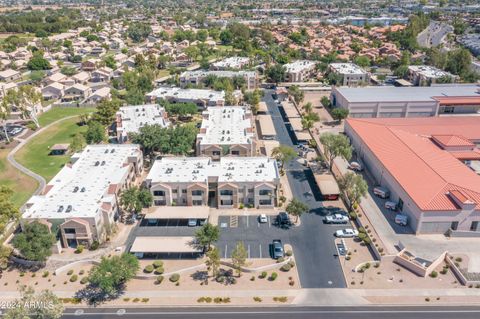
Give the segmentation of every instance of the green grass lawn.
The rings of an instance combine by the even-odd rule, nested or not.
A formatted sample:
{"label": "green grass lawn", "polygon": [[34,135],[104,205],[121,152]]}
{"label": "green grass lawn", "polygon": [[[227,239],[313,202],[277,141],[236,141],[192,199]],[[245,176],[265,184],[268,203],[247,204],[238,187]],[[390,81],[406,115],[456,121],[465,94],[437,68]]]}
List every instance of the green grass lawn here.
{"label": "green grass lawn", "polygon": [[40,124],[42,127],[62,118],[74,115],[80,115],[93,112],[96,108],[87,108],[67,107],[55,107],[50,110],[40,115],[38,119]]}
{"label": "green grass lawn", "polygon": [[6,186],[13,190],[12,202],[18,207],[24,204],[33,193],[38,185],[36,181],[32,178],[22,173],[9,164],[6,158],[8,153],[11,149],[2,149],[0,152],[0,186]]}
{"label": "green grass lawn", "polygon": [[[79,119],[76,117],[74,118],[68,119],[54,125],[29,141],[16,155],[16,160],[24,166],[36,173],[42,176],[48,181],[58,173],[61,169],[70,159],[70,155],[58,156],[53,156],[49,155],[49,148],[55,144],[60,143],[70,143],[74,135],[79,132],[85,132],[87,128],[86,126],[78,126],[77,123]],[[54,117],[55,116],[49,117],[49,118],[52,123]],[[47,121],[47,119],[43,119],[43,121]]]}

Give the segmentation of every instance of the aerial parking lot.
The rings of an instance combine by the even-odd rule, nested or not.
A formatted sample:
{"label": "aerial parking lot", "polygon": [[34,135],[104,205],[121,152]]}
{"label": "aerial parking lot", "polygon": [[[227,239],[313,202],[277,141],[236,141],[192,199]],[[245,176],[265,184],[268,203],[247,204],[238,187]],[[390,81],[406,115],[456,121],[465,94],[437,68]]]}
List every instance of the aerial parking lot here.
{"label": "aerial parking lot", "polygon": [[318,209],[303,215],[299,226],[293,226],[289,228],[282,228],[275,225],[275,216],[267,216],[267,223],[260,223],[257,216],[248,216],[236,215],[219,217],[218,224],[221,230],[220,238],[216,244],[220,251],[222,258],[229,258],[238,241],[243,242],[250,258],[271,258],[270,249],[273,240],[278,239],[284,244],[292,245],[302,287],[311,288],[345,287],[345,282],[337,254],[334,234],[336,230],[351,227],[347,225],[324,225],[323,218],[327,211]]}

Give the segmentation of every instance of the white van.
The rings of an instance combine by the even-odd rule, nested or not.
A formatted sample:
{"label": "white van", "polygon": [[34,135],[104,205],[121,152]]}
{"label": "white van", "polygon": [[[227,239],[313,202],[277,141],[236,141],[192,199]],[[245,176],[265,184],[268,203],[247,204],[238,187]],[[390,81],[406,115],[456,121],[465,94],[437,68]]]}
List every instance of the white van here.
{"label": "white van", "polygon": [[401,214],[397,214],[395,218],[395,223],[402,226],[406,226],[408,223],[408,216]]}
{"label": "white van", "polygon": [[384,199],[388,198],[390,194],[388,189],[378,186],[376,187],[374,187],[373,193],[377,196]]}
{"label": "white van", "polygon": [[397,210],[397,203],[392,201],[389,201],[385,202],[385,208],[390,210],[395,211]]}

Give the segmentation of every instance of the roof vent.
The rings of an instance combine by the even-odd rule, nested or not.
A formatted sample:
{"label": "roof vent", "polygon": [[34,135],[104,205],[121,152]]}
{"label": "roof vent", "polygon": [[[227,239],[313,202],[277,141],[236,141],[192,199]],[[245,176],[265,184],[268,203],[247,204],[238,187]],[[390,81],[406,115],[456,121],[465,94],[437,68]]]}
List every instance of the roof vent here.
{"label": "roof vent", "polygon": [[57,212],[63,212],[64,206],[62,205],[61,204],[58,208]]}
{"label": "roof vent", "polygon": [[97,160],[95,163],[95,166],[99,166],[100,164],[99,160],[98,162]]}
{"label": "roof vent", "polygon": [[82,193],[86,191],[86,188],[84,187],[82,187],[81,190]]}
{"label": "roof vent", "polygon": [[78,186],[74,187],[74,188],[73,192],[76,193],[79,189],[79,187]]}
{"label": "roof vent", "polygon": [[73,208],[72,205],[68,205],[66,211],[66,213],[71,212]]}

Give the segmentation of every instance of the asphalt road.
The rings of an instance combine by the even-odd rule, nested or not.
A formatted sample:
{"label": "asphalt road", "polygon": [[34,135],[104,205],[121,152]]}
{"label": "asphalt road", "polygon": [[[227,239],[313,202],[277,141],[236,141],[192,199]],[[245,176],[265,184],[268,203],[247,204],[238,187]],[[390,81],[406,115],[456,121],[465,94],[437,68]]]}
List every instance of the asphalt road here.
{"label": "asphalt road", "polygon": [[[335,230],[335,226],[327,225],[323,224],[322,217],[319,213],[320,208],[324,206],[322,202],[316,200],[315,192],[318,192],[310,170],[305,167],[297,161],[293,160],[286,167],[288,180],[294,197],[307,204],[310,208],[310,213],[304,214],[301,218],[301,225],[293,231],[291,231],[289,241],[293,246],[298,266],[298,270],[302,287],[305,288],[324,288],[333,287],[342,288],[346,287],[344,278],[339,261],[335,256],[337,252],[335,247],[333,234]],[[266,90],[263,99],[266,103],[277,133],[277,139],[281,144],[295,147],[286,125],[285,120],[277,105],[274,101],[272,97],[273,90]]]}
{"label": "asphalt road", "polygon": [[167,319],[213,319],[217,318],[226,319],[329,319],[382,319],[386,318],[393,319],[414,319],[418,318],[427,319],[476,319],[480,317],[480,307],[460,306],[451,307],[445,306],[391,306],[345,307],[299,307],[293,306],[281,307],[257,307],[246,308],[214,307],[176,309],[172,308],[129,308],[125,309],[111,308],[85,309],[68,309],[62,318],[70,318],[74,317],[99,319],[123,317],[127,318],[150,319],[156,318]]}

